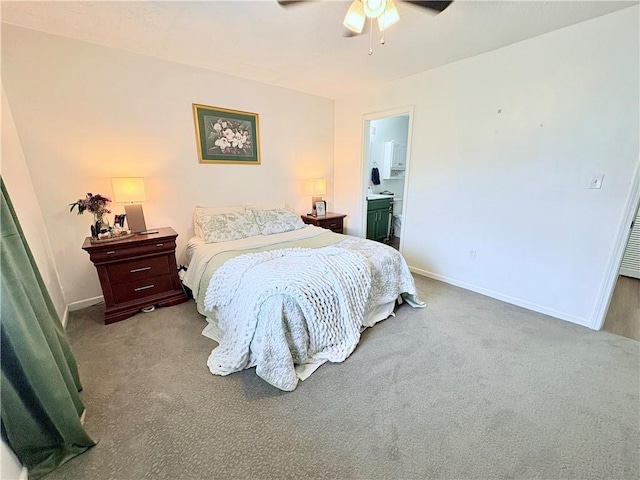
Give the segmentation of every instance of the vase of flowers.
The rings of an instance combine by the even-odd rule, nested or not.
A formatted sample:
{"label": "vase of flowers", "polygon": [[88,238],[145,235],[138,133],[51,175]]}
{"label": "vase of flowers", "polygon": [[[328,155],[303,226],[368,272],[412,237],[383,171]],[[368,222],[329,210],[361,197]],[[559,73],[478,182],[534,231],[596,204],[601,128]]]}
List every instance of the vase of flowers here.
{"label": "vase of flowers", "polygon": [[111,201],[108,197],[98,194],[87,193],[86,197],[78,200],[70,205],[70,213],[77,207],[77,213],[80,215],[87,211],[92,213],[94,217],[94,222],[91,228],[91,234],[93,238],[98,238],[101,233],[106,233],[110,231],[110,226],[106,214],[111,213],[107,206]]}

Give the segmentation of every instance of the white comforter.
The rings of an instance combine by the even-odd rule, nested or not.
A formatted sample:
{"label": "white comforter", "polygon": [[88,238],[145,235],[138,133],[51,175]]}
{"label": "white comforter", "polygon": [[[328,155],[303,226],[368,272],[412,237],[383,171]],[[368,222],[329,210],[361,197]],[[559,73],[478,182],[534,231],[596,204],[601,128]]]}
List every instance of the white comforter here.
{"label": "white comforter", "polygon": [[282,390],[289,391],[295,389],[298,381],[294,365],[325,361],[340,362],[345,360],[355,348],[359,340],[365,306],[370,292],[371,274],[366,258],[355,252],[330,246],[318,249],[284,249],[243,255],[229,260],[216,271],[209,284],[205,298],[205,308],[214,312],[223,335],[219,347],[212,351],[207,363],[212,374],[225,375],[256,365],[256,373],[267,382]]}
{"label": "white comforter", "polygon": [[[208,365],[213,374],[224,375],[255,366],[257,374],[273,385],[284,390],[294,390],[298,378],[304,378],[325,361],[343,361],[358,343],[361,330],[389,316],[394,302],[402,296],[413,307],[425,307],[417,298],[414,281],[401,254],[389,246],[355,237],[335,235],[337,242],[327,247],[297,250],[297,257],[307,257],[308,262],[299,262],[277,250],[242,255],[228,260],[215,270],[208,284],[200,281],[207,264],[220,253],[245,250],[292,241],[302,240],[319,235],[327,235],[327,231],[316,227],[308,226],[300,230],[267,236],[252,237],[223,244],[208,244],[198,241],[190,256],[189,268],[183,282],[197,294],[199,286],[210,323],[203,333],[219,342],[219,346],[212,351]],[[293,281],[292,263],[302,263],[298,277]],[[326,332],[335,328],[335,350]],[[324,256],[321,262],[311,257],[319,253]],[[346,270],[340,271],[340,263],[351,265]],[[290,282],[300,289],[289,291]],[[323,267],[316,271],[312,266],[319,263]],[[305,281],[313,275],[316,281]],[[317,295],[318,299],[311,299],[308,295]],[[320,277],[324,282],[318,287]]]}
{"label": "white comforter", "polygon": [[310,225],[308,225],[301,229],[272,235],[260,235],[244,238],[237,240],[218,243],[205,243],[200,237],[192,237],[187,246],[187,261],[189,267],[182,280],[184,284],[192,290],[194,297],[197,297],[200,284],[200,280],[206,268],[208,261],[218,254],[226,251],[235,250],[247,250],[277,243],[303,239],[317,236],[327,232],[324,229]]}

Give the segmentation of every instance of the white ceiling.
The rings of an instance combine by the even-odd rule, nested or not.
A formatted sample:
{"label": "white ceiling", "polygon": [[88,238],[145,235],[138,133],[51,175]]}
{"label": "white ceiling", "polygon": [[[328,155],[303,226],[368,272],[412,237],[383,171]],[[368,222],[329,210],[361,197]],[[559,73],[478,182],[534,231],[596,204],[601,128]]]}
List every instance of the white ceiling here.
{"label": "white ceiling", "polygon": [[639,1],[512,1],[458,0],[438,16],[409,4],[396,1],[402,19],[388,30],[386,45],[380,45],[377,32],[373,37],[373,56],[368,56],[369,34],[345,39],[342,21],[350,1],[315,1],[283,8],[274,0],[250,1],[150,1],[132,2],[110,1],[1,1],[2,22],[239,76],[330,98],[340,98],[357,89],[371,87],[488,51],[637,4]]}

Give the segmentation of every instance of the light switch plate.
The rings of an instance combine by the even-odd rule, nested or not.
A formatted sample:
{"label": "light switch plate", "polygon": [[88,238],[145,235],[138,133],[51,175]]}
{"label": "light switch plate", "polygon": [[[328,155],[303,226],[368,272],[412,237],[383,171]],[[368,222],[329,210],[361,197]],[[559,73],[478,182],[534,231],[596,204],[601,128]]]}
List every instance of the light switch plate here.
{"label": "light switch plate", "polygon": [[593,176],[592,174],[589,184],[589,189],[600,189],[602,185],[604,177],[604,174],[594,174]]}

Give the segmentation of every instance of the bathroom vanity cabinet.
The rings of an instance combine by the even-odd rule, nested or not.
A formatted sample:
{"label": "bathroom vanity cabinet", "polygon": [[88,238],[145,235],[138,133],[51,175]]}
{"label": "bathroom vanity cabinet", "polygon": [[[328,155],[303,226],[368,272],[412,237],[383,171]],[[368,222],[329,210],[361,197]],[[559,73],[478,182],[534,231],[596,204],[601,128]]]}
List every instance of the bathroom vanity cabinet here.
{"label": "bathroom vanity cabinet", "polygon": [[388,238],[389,227],[389,223],[391,215],[392,198],[381,198],[377,199],[368,199],[367,202],[368,206],[367,211],[367,233],[366,238],[377,241],[383,241]]}

